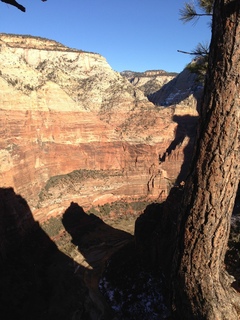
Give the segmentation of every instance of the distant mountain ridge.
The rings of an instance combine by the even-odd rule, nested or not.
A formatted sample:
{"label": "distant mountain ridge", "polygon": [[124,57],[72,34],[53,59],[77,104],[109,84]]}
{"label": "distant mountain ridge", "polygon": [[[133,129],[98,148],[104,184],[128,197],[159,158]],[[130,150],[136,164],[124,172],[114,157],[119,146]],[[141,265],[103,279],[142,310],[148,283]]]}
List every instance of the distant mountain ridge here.
{"label": "distant mountain ridge", "polygon": [[128,78],[140,77],[151,76],[160,76],[158,75],[167,76],[175,76],[179,73],[172,72],[168,72],[164,70],[160,70],[156,69],[157,70],[147,70],[143,72],[139,72],[135,71],[127,70],[120,72],[121,75]]}
{"label": "distant mountain ridge", "polygon": [[181,73],[170,73],[163,70],[148,70],[144,72],[124,71],[120,73],[130,81],[134,86],[143,91],[146,97],[153,103],[158,106],[167,106],[174,105],[178,104],[192,96],[194,96],[197,100],[201,97],[203,88],[203,84],[199,82],[196,74],[191,73],[188,69],[184,69]]}
{"label": "distant mountain ridge", "polygon": [[143,72],[125,71],[124,71],[120,73],[123,77],[127,78],[129,82],[139,89],[144,92],[145,96],[147,96],[159,90],[160,88],[178,75],[177,73],[169,72],[167,72],[163,70],[147,70]]}

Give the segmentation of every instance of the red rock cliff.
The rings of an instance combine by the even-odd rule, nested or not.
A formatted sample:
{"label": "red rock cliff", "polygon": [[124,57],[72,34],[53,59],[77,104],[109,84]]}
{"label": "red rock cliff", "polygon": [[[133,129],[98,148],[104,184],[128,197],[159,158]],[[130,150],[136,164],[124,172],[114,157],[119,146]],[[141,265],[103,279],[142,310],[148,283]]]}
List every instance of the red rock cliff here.
{"label": "red rock cliff", "polygon": [[176,180],[184,159],[184,149],[189,141],[189,132],[180,124],[189,120],[187,117],[196,116],[195,102],[177,107],[156,107],[150,103],[141,91],[136,88],[118,73],[113,71],[104,58],[100,55],[71,49],[53,41],[31,37],[0,34],[0,84],[1,88],[0,103],[0,177],[1,187],[12,187],[27,200],[35,217],[41,220],[64,211],[71,201],[76,201],[85,208],[121,199],[128,201],[140,199],[165,199],[170,187]]}

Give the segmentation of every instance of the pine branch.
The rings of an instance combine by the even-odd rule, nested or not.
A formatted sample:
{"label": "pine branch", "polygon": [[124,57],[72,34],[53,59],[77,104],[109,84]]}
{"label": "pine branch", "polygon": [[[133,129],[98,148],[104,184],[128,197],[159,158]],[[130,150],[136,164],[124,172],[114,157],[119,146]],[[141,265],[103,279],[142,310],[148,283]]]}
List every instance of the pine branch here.
{"label": "pine branch", "polygon": [[204,43],[199,43],[193,51],[189,52],[181,50],[177,50],[177,52],[179,52],[185,54],[193,55],[197,57],[206,57],[209,53],[209,45],[207,43],[203,44]]}
{"label": "pine branch", "polygon": [[189,3],[185,3],[184,8],[179,10],[180,16],[180,20],[181,20],[185,23],[193,20],[194,19],[198,19],[203,16],[212,16],[212,14],[210,13],[197,13],[197,12],[194,5]]}
{"label": "pine branch", "polygon": [[196,54],[194,52],[190,52],[179,50],[177,50],[177,52],[185,54],[194,55]]}
{"label": "pine branch", "polygon": [[[0,0],[0,1],[11,5],[15,7],[21,11],[24,12],[26,11],[26,8],[17,2],[18,1],[12,0]],[[44,2],[48,0],[40,0]]]}

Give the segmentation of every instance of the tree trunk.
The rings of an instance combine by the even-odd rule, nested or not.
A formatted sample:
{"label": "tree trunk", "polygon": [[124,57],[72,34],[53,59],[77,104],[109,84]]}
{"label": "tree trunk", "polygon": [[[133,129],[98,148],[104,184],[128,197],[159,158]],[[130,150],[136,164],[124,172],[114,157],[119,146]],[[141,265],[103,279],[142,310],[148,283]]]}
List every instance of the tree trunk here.
{"label": "tree trunk", "polygon": [[183,192],[182,207],[179,218],[177,245],[173,261],[172,281],[173,297],[172,302],[176,309],[177,319],[237,320],[240,307],[240,294],[230,284],[235,280],[227,274],[224,267],[224,261],[230,229],[230,222],[239,180],[239,110],[240,96],[239,83],[240,61],[240,0],[216,0],[213,13],[212,39],[210,49],[209,63],[202,106],[201,123],[199,127],[199,135],[192,167]]}

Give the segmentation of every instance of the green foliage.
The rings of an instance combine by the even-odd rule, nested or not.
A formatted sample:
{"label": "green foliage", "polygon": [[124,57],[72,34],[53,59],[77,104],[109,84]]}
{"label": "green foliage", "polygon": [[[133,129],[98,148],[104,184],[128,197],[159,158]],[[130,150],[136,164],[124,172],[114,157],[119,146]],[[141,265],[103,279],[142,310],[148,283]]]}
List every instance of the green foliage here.
{"label": "green foliage", "polygon": [[197,20],[202,16],[212,16],[212,12],[214,0],[198,0],[197,3],[197,4],[201,11],[199,12],[197,12],[196,7],[194,3],[185,3],[183,8],[181,9],[180,10],[180,21],[181,19],[184,23],[187,22],[194,20],[196,21]]}
{"label": "green foliage", "polygon": [[208,47],[207,43],[204,47],[204,45],[200,43],[198,45],[193,52],[193,53],[196,57],[192,62],[187,65],[187,69],[192,73],[195,73],[197,76],[196,81],[199,82],[204,83],[205,76],[208,64]]}
{"label": "green foliage", "polygon": [[[199,43],[195,49],[191,52],[187,52],[179,51],[181,52],[190,54],[195,55],[195,59],[186,67],[191,72],[197,74],[197,81],[204,82],[205,76],[207,69],[208,61],[209,45],[207,44]],[[213,8],[214,0],[198,0],[197,5],[201,11],[197,13],[196,7],[194,3],[185,3],[183,8],[180,11],[180,18],[184,23],[195,20],[195,22],[202,16],[212,16],[212,12]]]}
{"label": "green foliage", "polygon": [[194,50],[193,53],[195,56],[200,57],[200,56],[203,57],[207,56],[209,52],[209,47],[208,43],[202,44],[204,43],[199,43]]}
{"label": "green foliage", "polygon": [[198,2],[200,7],[208,14],[212,14],[213,7],[214,3],[214,0],[199,0]]}
{"label": "green foliage", "polygon": [[197,17],[197,13],[195,9],[195,6],[193,4],[189,3],[185,3],[183,8],[179,10],[180,14],[180,20],[181,20],[185,23],[190,21],[196,17]]}
{"label": "green foliage", "polygon": [[202,59],[200,63],[199,60],[195,60],[189,64],[188,64],[186,68],[192,73],[195,73],[197,76],[196,81],[199,82],[204,83],[206,71],[207,69],[208,61],[207,57],[204,57],[203,60]]}
{"label": "green foliage", "polygon": [[57,236],[60,232],[60,231],[64,229],[64,228],[61,221],[61,217],[51,217],[49,220],[41,225],[41,228],[51,237]]}
{"label": "green foliage", "polygon": [[92,213],[96,215],[101,217],[108,216],[112,213],[118,213],[116,214],[120,216],[118,217],[124,216],[128,217],[128,214],[133,215],[133,214],[137,214],[137,215],[144,211],[144,210],[149,203],[150,202],[138,200],[130,202],[119,201],[103,204],[105,205],[95,207],[91,207],[89,211],[87,212],[88,214]]}

